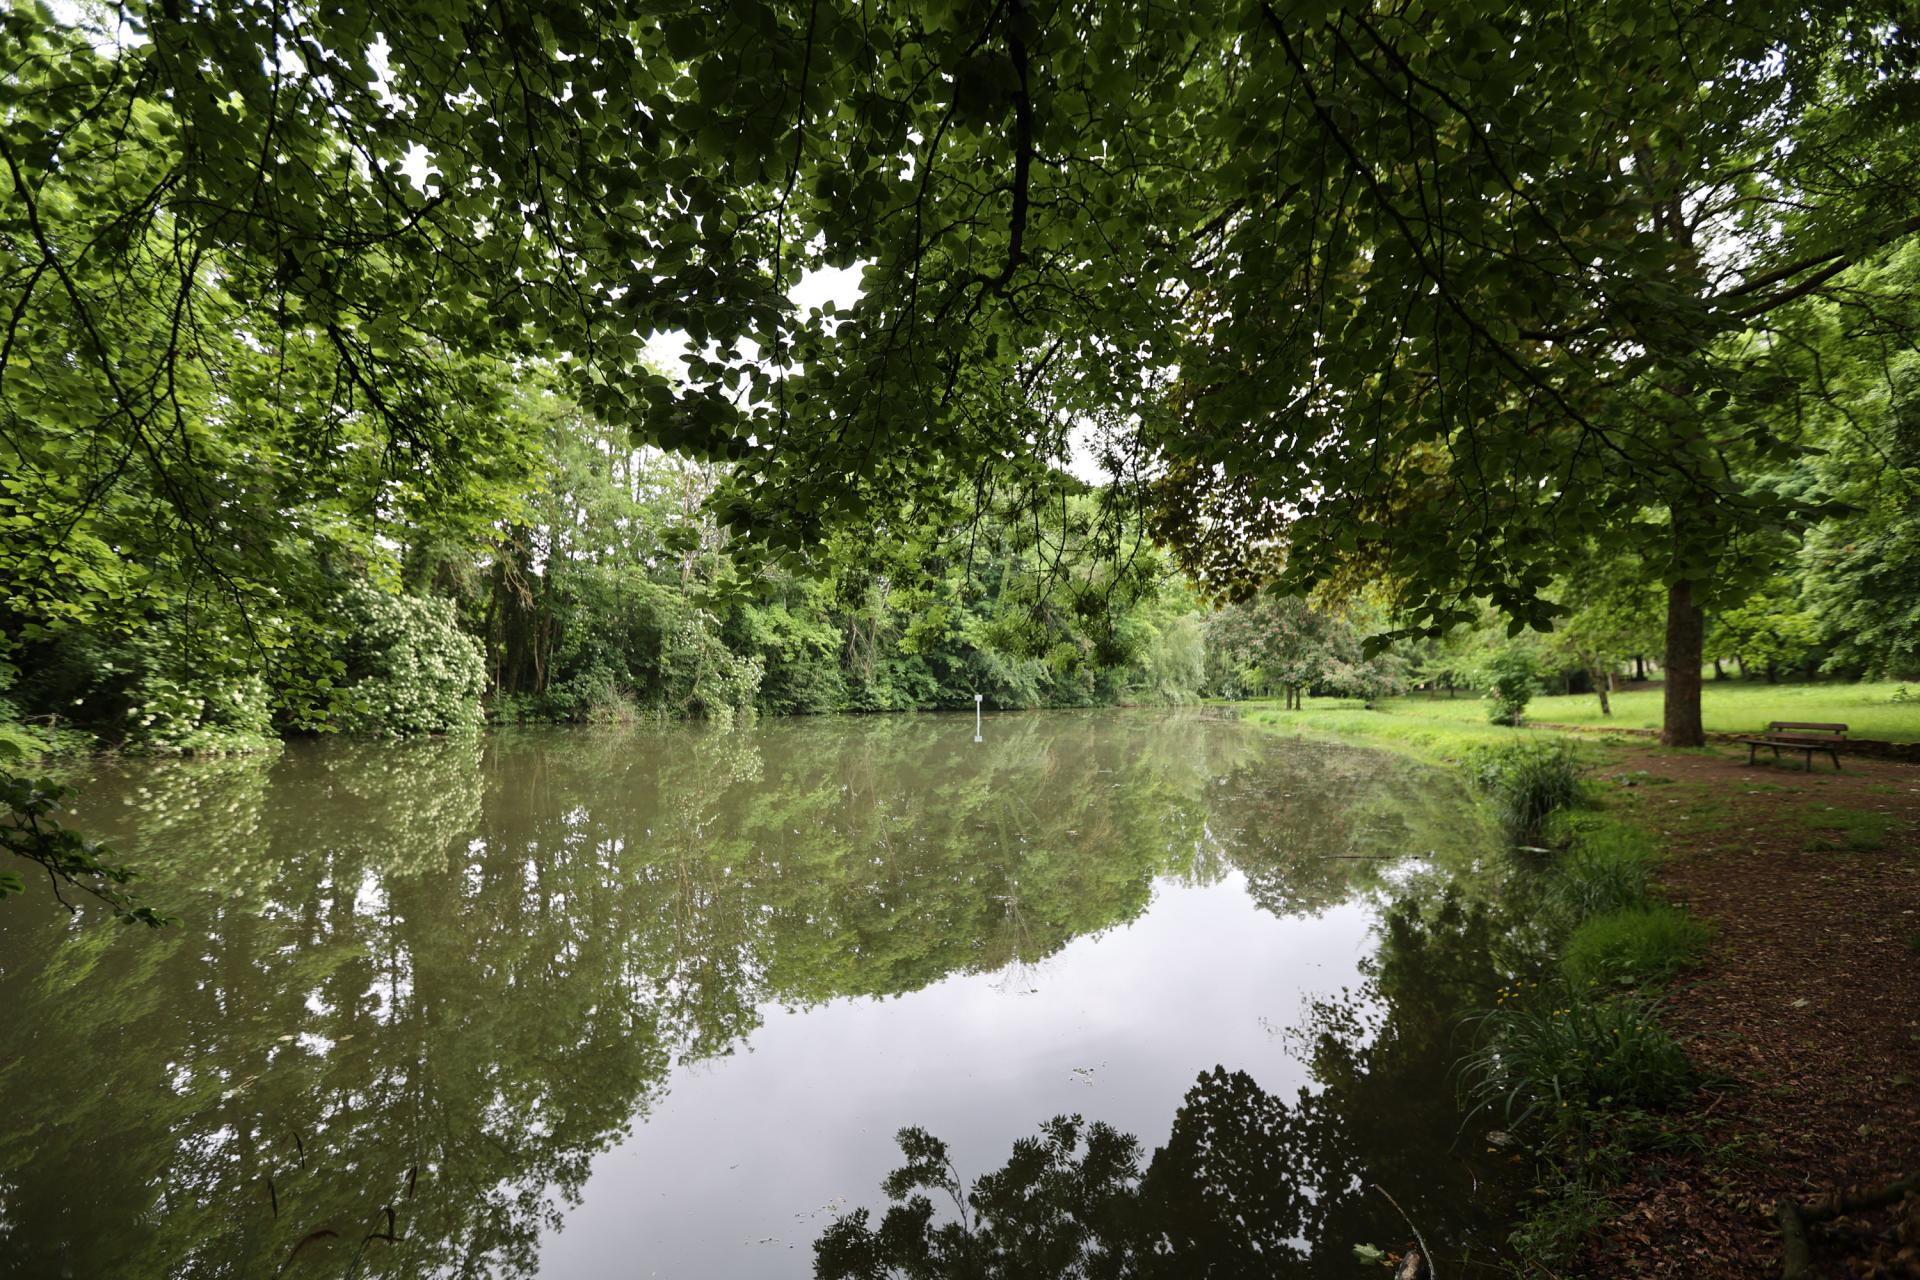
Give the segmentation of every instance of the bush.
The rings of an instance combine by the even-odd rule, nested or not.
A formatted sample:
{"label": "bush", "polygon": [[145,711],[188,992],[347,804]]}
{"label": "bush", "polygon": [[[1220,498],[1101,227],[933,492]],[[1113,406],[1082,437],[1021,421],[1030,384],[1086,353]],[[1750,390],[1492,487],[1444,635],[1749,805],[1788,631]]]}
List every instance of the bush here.
{"label": "bush", "polygon": [[1695,1076],[1680,1046],[1657,1024],[1654,1004],[1634,997],[1597,998],[1576,986],[1559,990],[1552,1004],[1538,998],[1523,1003],[1516,992],[1503,994],[1501,1006],[1479,1018],[1479,1045],[1462,1061],[1464,1090],[1475,1111],[1500,1106],[1508,1125],[1535,1119],[1554,1127],[1583,1126],[1592,1112],[1603,1107],[1666,1108],[1683,1100],[1695,1087]]}
{"label": "bush", "polygon": [[1482,677],[1489,701],[1488,718],[1495,725],[1517,726],[1522,723],[1525,709],[1541,687],[1536,661],[1531,651],[1520,646],[1509,646],[1488,657],[1482,665]]}
{"label": "bush", "polygon": [[720,639],[711,615],[696,609],[683,618],[670,635],[661,663],[665,714],[677,717],[701,717],[729,723],[736,713],[752,712],[765,670],[759,657],[734,654]]}
{"label": "bush", "polygon": [[1662,903],[1617,909],[1593,916],[1574,930],[1563,951],[1562,966],[1570,980],[1590,984],[1627,983],[1664,979],[1698,959],[1709,937],[1705,925],[1678,908]]}
{"label": "bush", "polygon": [[1542,840],[1549,816],[1578,802],[1581,796],[1580,773],[1570,744],[1557,743],[1525,743],[1478,749],[1468,755],[1466,763],[1474,784],[1492,798],[1499,818],[1509,837],[1518,844],[1537,844]]}
{"label": "bush", "polygon": [[487,681],[481,645],[460,630],[450,601],[388,594],[366,583],[356,583],[338,596],[337,610],[347,632],[344,654],[346,669],[345,709],[338,716],[339,728],[389,736],[476,730],[484,719],[480,699]]}

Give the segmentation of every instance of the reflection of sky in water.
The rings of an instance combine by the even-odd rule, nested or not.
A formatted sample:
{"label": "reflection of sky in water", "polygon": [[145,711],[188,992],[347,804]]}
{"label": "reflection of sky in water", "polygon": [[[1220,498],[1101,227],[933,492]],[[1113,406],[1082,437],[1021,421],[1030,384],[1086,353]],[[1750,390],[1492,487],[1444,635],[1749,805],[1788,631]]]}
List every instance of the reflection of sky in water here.
{"label": "reflection of sky in water", "polygon": [[1164,1139],[1175,1110],[1198,1072],[1217,1064],[1246,1071],[1268,1090],[1288,1097],[1309,1080],[1270,1028],[1294,1023],[1307,996],[1331,996],[1359,981],[1357,963],[1370,947],[1370,912],[1358,904],[1335,907],[1316,918],[1279,919],[1252,907],[1238,872],[1206,888],[1161,882],[1149,912],[1129,924],[1071,942],[1011,992],[1000,975],[961,975],[899,998],[839,1000],[806,1012],[772,1012],[740,1051],[678,1072],[667,1096],[629,1139],[596,1160],[580,1206],[542,1246],[543,1272],[558,1277],[802,1276],[810,1273],[813,1240],[835,1215],[857,1205],[882,1206],[878,1183],[899,1161],[893,1133],[911,1123],[948,1140],[962,1175],[970,1179],[1001,1165],[1011,1144],[1053,1115],[1079,1113],[1137,1135],[1148,1151]]}
{"label": "reflection of sky in water", "polygon": [[[878,1184],[898,1162],[894,1132],[913,1124],[949,1141],[963,1177],[991,1172],[1045,1119],[1076,1112],[1159,1146],[1198,1074],[1222,1064],[1291,1104],[1307,1078],[1303,1009],[1350,988],[1379,1012],[1359,966],[1374,951],[1380,887],[1415,885],[1401,852],[1449,851],[1418,866],[1463,865],[1480,838],[1445,787],[1369,753],[1288,742],[1189,714],[1106,712],[992,717],[976,746],[971,715],[771,722],[730,734],[698,729],[504,734],[478,742],[295,744],[279,759],[156,764],[104,760],[83,781],[79,825],[120,842],[182,925],[153,935],[72,924],[46,900],[0,908],[1,1088],[41,1105],[0,1120],[0,1273],[230,1278],[272,1273],[311,1224],[363,1222],[423,1168],[388,1275],[444,1274],[477,1250],[511,1276],[806,1276],[814,1237],[848,1207],[885,1207]],[[1458,1124],[1442,1082],[1440,1124],[1418,1144],[1406,1140],[1434,1051],[1416,1036],[1380,1093],[1327,1109],[1370,1125],[1321,1125],[1297,1137],[1308,1166],[1357,1144],[1390,1144],[1427,1185]],[[1363,1213],[1324,1254],[1334,1275],[1374,1221]],[[344,1274],[346,1255],[313,1258],[313,1274]],[[1349,1048],[1375,1043],[1377,1026],[1343,1030]],[[277,1176],[283,1216],[262,1191]]]}

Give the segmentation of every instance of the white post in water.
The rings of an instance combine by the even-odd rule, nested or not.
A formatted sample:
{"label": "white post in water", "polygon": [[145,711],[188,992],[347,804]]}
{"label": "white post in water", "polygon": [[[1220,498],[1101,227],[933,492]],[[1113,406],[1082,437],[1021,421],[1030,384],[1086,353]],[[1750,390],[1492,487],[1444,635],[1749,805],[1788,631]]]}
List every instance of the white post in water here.
{"label": "white post in water", "polygon": [[981,731],[981,706],[983,698],[983,694],[975,693],[976,709],[976,734],[974,739],[975,743],[983,742]]}

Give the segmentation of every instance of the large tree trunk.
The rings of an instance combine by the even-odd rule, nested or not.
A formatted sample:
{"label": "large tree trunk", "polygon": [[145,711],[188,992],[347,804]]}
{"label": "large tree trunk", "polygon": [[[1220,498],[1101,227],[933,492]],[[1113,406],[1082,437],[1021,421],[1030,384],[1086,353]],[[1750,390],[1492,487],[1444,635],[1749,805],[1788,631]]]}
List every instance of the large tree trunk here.
{"label": "large tree trunk", "polygon": [[1666,746],[1695,747],[1705,745],[1701,707],[1704,613],[1694,600],[1692,582],[1683,579],[1670,585],[1664,655],[1664,714],[1660,741]]}

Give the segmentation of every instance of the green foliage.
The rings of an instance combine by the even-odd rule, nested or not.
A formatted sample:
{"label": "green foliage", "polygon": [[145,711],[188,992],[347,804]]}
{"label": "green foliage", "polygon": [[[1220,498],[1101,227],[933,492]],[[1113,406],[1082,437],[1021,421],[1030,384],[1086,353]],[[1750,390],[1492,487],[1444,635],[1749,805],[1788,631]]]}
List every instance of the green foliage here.
{"label": "green foliage", "polygon": [[1565,1274],[1565,1268],[1576,1262],[1595,1236],[1616,1213],[1610,1200],[1589,1181],[1571,1179],[1561,1184],[1545,1202],[1531,1209],[1508,1238],[1519,1257],[1551,1274]]}
{"label": "green foliage", "polygon": [[1563,947],[1562,969],[1573,982],[1599,986],[1661,981],[1698,960],[1708,941],[1707,927],[1683,910],[1665,903],[1617,907],[1589,917],[1576,927]]}
{"label": "green foliage", "polygon": [[1763,584],[1737,604],[1717,611],[1712,617],[1707,640],[1708,652],[1721,657],[1738,657],[1744,670],[1772,672],[1801,664],[1815,652],[1823,633],[1819,619],[1798,599],[1796,584],[1781,576]]}
{"label": "green foliage", "polygon": [[1596,1109],[1629,1107],[1655,1111],[1679,1104],[1696,1088],[1696,1077],[1682,1049],[1659,1025],[1654,1004],[1633,996],[1598,997],[1583,987],[1511,989],[1496,1009],[1478,1018],[1476,1047],[1462,1060],[1463,1093],[1475,1110],[1493,1110],[1510,1126],[1535,1121],[1547,1127],[1587,1124]]}
{"label": "green foliage", "polygon": [[1365,641],[1387,623],[1377,610],[1361,605],[1343,609],[1322,608],[1301,597],[1268,592],[1218,610],[1206,621],[1206,687],[1214,694],[1233,699],[1284,692],[1290,705],[1298,705],[1309,692],[1356,697],[1370,703],[1405,689],[1408,662],[1390,649],[1369,655]]}
{"label": "green foliage", "polygon": [[[123,922],[159,927],[172,921],[125,890],[138,874],[114,860],[113,850],[63,825],[58,816],[71,789],[54,783],[28,778],[0,768],[0,850],[38,866],[48,876],[55,896],[71,912],[78,912],[61,894],[63,886],[89,894],[104,904]],[[25,884],[19,872],[0,866],[0,899],[24,892]]]}
{"label": "green foliage", "polygon": [[1501,825],[1515,844],[1536,845],[1544,838],[1547,822],[1554,813],[1577,804],[1581,798],[1581,770],[1571,745],[1561,740],[1480,747],[1470,753],[1464,763],[1475,786],[1491,798]]}
{"label": "green foliage", "polygon": [[470,731],[482,724],[481,695],[485,688],[485,669],[479,645],[460,630],[449,601],[389,594],[367,583],[355,583],[342,592],[336,604],[342,631],[344,672],[339,727],[355,732],[392,736]]}
{"label": "green foliage", "polygon": [[1574,925],[1592,916],[1632,908],[1644,901],[1657,852],[1641,830],[1602,815],[1581,815],[1584,820],[1579,822],[1552,866],[1547,885],[1548,894],[1562,919]]}
{"label": "green foliage", "polygon": [[1504,646],[1483,660],[1480,677],[1485,689],[1488,720],[1495,725],[1517,726],[1522,723],[1527,705],[1540,690],[1538,663],[1532,647],[1521,644]]}

